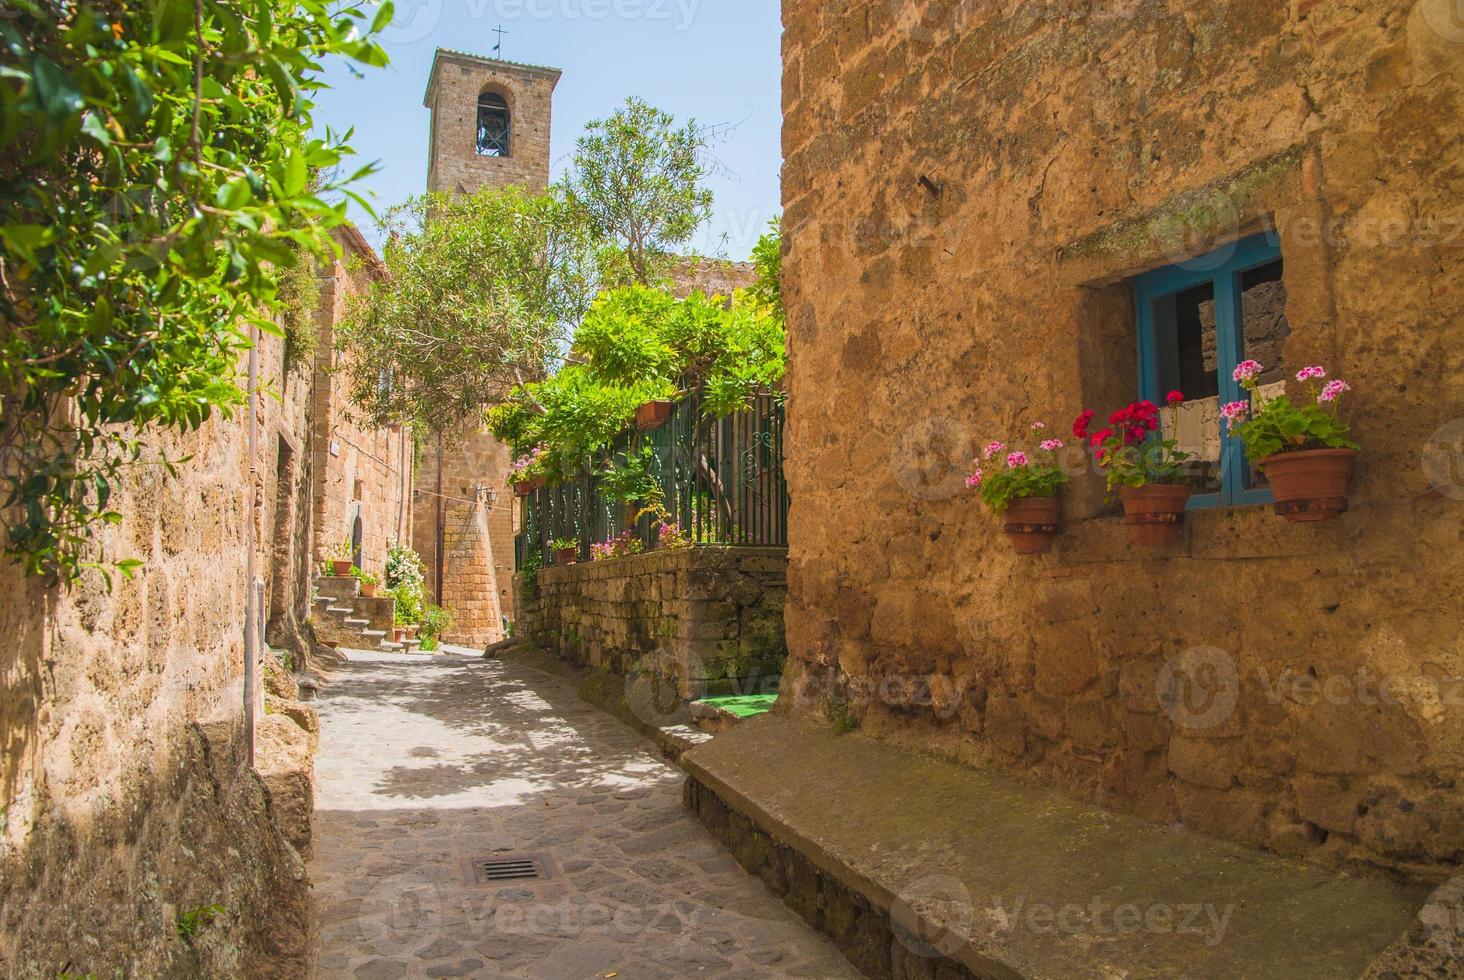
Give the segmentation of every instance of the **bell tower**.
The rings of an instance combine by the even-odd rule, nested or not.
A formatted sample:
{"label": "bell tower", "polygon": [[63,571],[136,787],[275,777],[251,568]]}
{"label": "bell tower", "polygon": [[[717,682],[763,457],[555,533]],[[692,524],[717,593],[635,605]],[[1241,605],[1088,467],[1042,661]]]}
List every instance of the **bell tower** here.
{"label": "bell tower", "polygon": [[428,191],[469,194],[484,187],[518,186],[529,191],[541,191],[548,186],[550,166],[550,134],[553,92],[562,74],[559,69],[518,64],[437,48],[423,104],[431,111]]}
{"label": "bell tower", "polygon": [[[481,648],[504,637],[503,615],[512,609],[517,507],[508,480],[510,450],[482,427],[464,431],[431,433],[422,448],[415,480],[412,544],[425,563],[427,589],[434,601],[451,609],[454,622],[444,638],[447,642]],[[438,48],[423,103],[431,111],[428,191],[467,195],[482,189],[516,186],[534,194],[545,190],[549,184],[552,95],[562,73],[558,69],[523,65]]]}

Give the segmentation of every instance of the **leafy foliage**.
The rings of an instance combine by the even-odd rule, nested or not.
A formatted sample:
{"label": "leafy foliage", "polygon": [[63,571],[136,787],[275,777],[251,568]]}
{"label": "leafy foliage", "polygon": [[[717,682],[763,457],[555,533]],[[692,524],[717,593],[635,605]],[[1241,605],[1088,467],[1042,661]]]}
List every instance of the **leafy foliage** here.
{"label": "leafy foliage", "polygon": [[[1092,411],[1086,411],[1074,422],[1074,435],[1088,440],[1105,475],[1107,489],[1111,491],[1120,486],[1141,487],[1151,484],[1182,484],[1189,481],[1191,454],[1179,450],[1177,440],[1159,438],[1155,434],[1159,428],[1157,405],[1144,399],[1117,411],[1109,417],[1109,426],[1090,434],[1087,430],[1093,416]],[[1170,404],[1180,404],[1184,399],[1180,392],[1171,392]]]}
{"label": "leafy foliage", "polygon": [[654,448],[650,445],[643,445],[638,452],[628,452],[598,472],[601,490],[607,498],[624,503],[643,503],[659,497],[661,492],[660,484],[653,471],[655,460]]}
{"label": "leafy foliage", "polygon": [[782,270],[782,246],[781,219],[775,218],[770,224],[770,230],[762,236],[753,248],[752,258],[757,274],[756,282],[748,291],[752,299],[768,309],[780,321],[786,319],[781,286]]}
{"label": "leafy foliage", "polygon": [[395,620],[398,626],[413,625],[421,622],[425,600],[425,575],[421,560],[415,550],[406,545],[396,544],[389,548],[385,563],[386,594],[396,600]]}
{"label": "leafy foliage", "polygon": [[1014,453],[1009,456],[1006,465],[995,465],[988,474],[979,470],[968,479],[968,485],[976,487],[984,503],[998,516],[1004,514],[1011,502],[1016,499],[1054,497],[1059,489],[1068,483],[1069,477],[1060,464],[1056,449],[1061,448],[1060,443],[1055,449],[1036,449],[1028,453]]}
{"label": "leafy foliage", "polygon": [[395,422],[412,423],[420,431],[448,429],[465,422],[478,423],[484,406],[502,398],[512,386],[543,377],[561,353],[569,330],[584,314],[599,283],[602,252],[575,213],[561,197],[487,188],[468,197],[431,193],[385,212],[381,226],[389,234],[383,257],[390,274],[353,299],[339,334],[352,399],[367,423],[377,426]]}
{"label": "leafy foliage", "polygon": [[580,363],[571,364],[552,377],[516,388],[506,403],[488,412],[489,427],[497,436],[522,451],[542,452],[544,461],[537,472],[562,479],[578,471],[586,458],[600,454],[627,427],[639,405],[699,389],[705,391],[707,411],[716,416],[743,410],[752,396],[774,390],[786,372],[786,338],[782,320],[745,299],[731,303],[696,292],[682,301],[651,287],[629,286],[607,292],[597,300],[574,337],[573,352]]}
{"label": "leafy foliage", "polygon": [[315,256],[296,245],[294,261],[281,269],[278,290],[280,309],[279,322],[285,338],[285,367],[287,371],[300,371],[311,367],[317,349],[319,332],[315,316],[319,301],[320,289]]}
{"label": "leafy foliage", "polygon": [[610,280],[651,285],[661,281],[673,260],[673,253],[690,241],[699,226],[710,216],[713,195],[700,185],[705,171],[699,159],[709,143],[705,132],[692,121],[679,128],[671,115],[637,98],[631,98],[609,118],[590,122],[577,142],[572,166],[562,185],[569,201],[577,208],[597,235],[616,244],[623,258],[623,266],[613,270]]}
{"label": "leafy foliage", "polygon": [[[1229,421],[1231,433],[1243,442],[1248,458],[1258,462],[1277,453],[1318,449],[1361,448],[1350,436],[1350,426],[1338,417],[1340,395],[1351,389],[1345,382],[1333,381],[1324,386],[1316,382],[1326,374],[1322,367],[1304,369],[1298,376],[1298,381],[1312,381],[1305,388],[1306,397],[1298,404],[1285,394],[1263,400],[1248,420],[1240,421],[1251,409],[1244,401],[1225,406],[1223,412]],[[1259,388],[1255,373],[1247,377],[1237,376],[1253,398]]]}
{"label": "leafy foliage", "polygon": [[[150,427],[195,430],[217,411],[227,415],[245,401],[234,380],[249,324],[274,332],[282,275],[303,253],[330,254],[329,228],[344,221],[344,204],[330,201],[370,168],[312,188],[311,174],[333,172],[349,152],[348,135],[312,136],[312,97],[319,60],[335,54],[380,67],[387,57],[372,37],[393,15],[388,2],[369,21],[364,1],[327,6],[314,0],[96,0],[10,0],[0,24],[0,320],[0,430],[6,455],[7,553],[32,574],[68,582],[80,572],[97,527],[121,519],[108,505],[122,470],[142,459],[141,433]],[[116,562],[125,573],[137,562]]]}
{"label": "leafy foliage", "polygon": [[188,911],[180,911],[175,922],[175,931],[182,942],[191,948],[194,940],[204,929],[226,913],[225,907],[218,903],[213,903]]}
{"label": "leafy foliage", "polygon": [[420,649],[424,652],[436,651],[440,646],[443,634],[452,628],[454,617],[450,610],[434,604],[429,604],[423,609],[420,620],[418,637],[421,641]]}
{"label": "leafy foliage", "polygon": [[553,480],[563,480],[579,472],[586,459],[610,445],[633,418],[637,407],[646,401],[671,395],[670,384],[614,385],[600,381],[589,365],[570,365],[545,380],[521,386],[512,393],[509,400],[486,413],[488,425],[495,435],[515,447],[538,447],[542,453],[532,473]]}

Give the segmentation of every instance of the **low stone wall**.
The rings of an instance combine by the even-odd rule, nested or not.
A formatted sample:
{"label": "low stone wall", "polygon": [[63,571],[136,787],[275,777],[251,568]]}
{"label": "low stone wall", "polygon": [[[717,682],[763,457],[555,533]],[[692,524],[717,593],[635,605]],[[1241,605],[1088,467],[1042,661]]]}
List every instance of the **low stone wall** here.
{"label": "low stone wall", "polygon": [[690,775],[684,785],[683,802],[698,817],[714,838],[728,848],[740,864],[816,929],[827,934],[850,961],[869,977],[898,977],[904,980],[974,980],[975,975],[960,961],[927,944],[860,893],[819,869],[807,856],[764,830],[721,798],[714,790]]}
{"label": "low stone wall", "polygon": [[516,589],[516,632],[578,666],[623,674],[650,673],[674,681],[681,696],[767,689],[780,672],[787,653],[783,633],[783,611],[786,595],[786,549],[698,546],[583,564],[541,569],[532,583],[520,575]]}

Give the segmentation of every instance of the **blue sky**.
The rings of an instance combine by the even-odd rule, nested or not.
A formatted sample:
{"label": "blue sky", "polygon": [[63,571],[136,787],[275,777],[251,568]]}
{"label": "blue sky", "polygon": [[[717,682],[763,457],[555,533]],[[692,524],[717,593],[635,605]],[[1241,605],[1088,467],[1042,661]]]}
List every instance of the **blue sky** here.
{"label": "blue sky", "polygon": [[[716,194],[715,215],[694,246],[704,252],[745,260],[760,231],[779,211],[781,26],[778,0],[396,0],[397,16],[383,40],[393,63],[358,79],[339,62],[327,66],[326,79],[333,88],[318,94],[317,125],[356,129],[353,142],[363,160],[380,160],[383,170],[367,183],[379,208],[425,191],[428,112],[421,104],[434,51],[440,46],[491,57],[498,25],[504,27],[503,57],[507,60],[559,67],[564,73],[555,93],[552,144],[555,177],[562,171],[586,122],[610,114],[627,96],[638,95],[678,117],[725,128],[724,138],[710,151],[719,165],[706,182]],[[359,212],[355,217],[369,238],[378,239],[368,219]]]}

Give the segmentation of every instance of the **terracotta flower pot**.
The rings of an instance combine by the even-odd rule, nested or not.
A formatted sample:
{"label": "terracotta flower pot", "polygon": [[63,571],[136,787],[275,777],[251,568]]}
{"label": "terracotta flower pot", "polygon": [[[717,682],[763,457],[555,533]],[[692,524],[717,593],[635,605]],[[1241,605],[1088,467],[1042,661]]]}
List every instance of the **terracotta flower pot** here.
{"label": "terracotta flower pot", "polygon": [[1275,500],[1275,511],[1286,519],[1297,522],[1312,522],[1329,520],[1348,510],[1347,491],[1357,451],[1347,448],[1298,451],[1278,454],[1263,459],[1259,463],[1270,483]]}
{"label": "terracotta flower pot", "polygon": [[1136,546],[1149,547],[1171,545],[1179,540],[1188,499],[1191,494],[1190,486],[1177,484],[1150,484],[1142,487],[1120,487],[1120,495],[1125,511],[1124,522],[1129,528],[1131,540]]}
{"label": "terracotta flower pot", "polygon": [[641,431],[653,430],[661,427],[669,420],[673,403],[668,400],[658,400],[645,403],[638,407],[636,413],[636,427]]}
{"label": "terracotta flower pot", "polygon": [[406,627],[405,633],[407,641],[415,640],[418,634],[419,628],[416,624]]}
{"label": "terracotta flower pot", "polygon": [[1004,530],[1017,554],[1039,554],[1049,552],[1058,529],[1059,504],[1056,497],[1029,497],[1015,499],[1010,502],[1004,516]]}
{"label": "terracotta flower pot", "polygon": [[332,572],[335,577],[347,577],[354,566],[353,560],[331,560]]}
{"label": "terracotta flower pot", "polygon": [[557,565],[568,565],[577,563],[580,550],[576,547],[559,549],[554,551],[554,563]]}
{"label": "terracotta flower pot", "polygon": [[401,643],[404,641],[406,634],[406,630],[401,627],[394,627],[392,630],[392,641],[396,643]]}
{"label": "terracotta flower pot", "polygon": [[363,583],[361,586],[361,595],[364,597],[371,598],[375,597],[377,593],[378,585],[374,583],[370,584]]}
{"label": "terracotta flower pot", "polygon": [[534,493],[544,486],[544,481],[541,477],[514,483],[513,488],[515,495],[519,497],[526,497]]}

